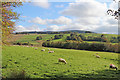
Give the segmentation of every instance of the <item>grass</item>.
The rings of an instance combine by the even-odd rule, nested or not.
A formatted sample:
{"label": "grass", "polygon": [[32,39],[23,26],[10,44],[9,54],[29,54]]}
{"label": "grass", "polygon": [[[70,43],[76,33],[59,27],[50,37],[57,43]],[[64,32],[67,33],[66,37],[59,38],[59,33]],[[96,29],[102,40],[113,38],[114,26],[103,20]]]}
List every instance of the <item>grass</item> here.
{"label": "grass", "polygon": [[[117,70],[110,70],[109,68],[109,64],[113,64],[117,66],[118,66],[118,55],[117,53],[103,52],[98,52],[101,57],[102,58],[97,58],[94,56],[93,56],[96,52],[97,51],[86,51],[82,50],[64,49],[50,48],[50,50],[54,50],[56,52],[52,53],[48,53],[48,48],[40,47],[39,46],[37,50],[35,50],[35,47],[14,46],[13,46],[4,46],[4,48],[2,52],[2,72],[3,77],[9,77],[10,72],[13,70],[25,70],[28,77],[29,76],[31,78],[58,78],[62,77],[67,78],[83,78],[81,77],[90,78],[116,78],[118,77],[118,73],[120,70],[116,71]],[[66,60],[67,62],[67,64],[59,63],[58,62],[58,58],[62,58]],[[47,51],[41,51],[41,49],[45,49]]]}
{"label": "grass", "polygon": [[24,36],[15,42],[19,42],[23,43],[28,42],[34,44],[40,44],[36,41],[36,37],[40,35],[41,37],[42,35],[42,39],[43,41],[46,40],[51,39],[49,38],[54,37],[54,34],[32,34],[28,35],[22,35]]}
{"label": "grass", "polygon": [[[16,40],[16,42],[20,42],[23,43],[28,42],[32,44],[39,44],[39,41],[45,41],[50,39],[52,37],[53,39],[55,35],[58,35],[56,34],[31,34],[27,35],[24,35],[20,38]],[[86,37],[89,36],[96,36],[96,37],[101,35],[102,34],[90,33],[79,33],[85,35]],[[61,41],[66,41],[66,37],[70,35],[71,34],[64,34],[63,38],[59,39],[53,40],[54,42]],[[110,39],[112,37],[116,37],[119,35],[113,34],[104,34],[107,39]],[[41,37],[42,35],[42,40],[36,41],[36,37],[40,35]],[[84,42],[93,43],[91,42],[98,43],[102,43],[98,41],[86,41]],[[113,43],[111,44],[115,44],[117,43]],[[105,43],[105,42],[104,41],[104,43]]]}

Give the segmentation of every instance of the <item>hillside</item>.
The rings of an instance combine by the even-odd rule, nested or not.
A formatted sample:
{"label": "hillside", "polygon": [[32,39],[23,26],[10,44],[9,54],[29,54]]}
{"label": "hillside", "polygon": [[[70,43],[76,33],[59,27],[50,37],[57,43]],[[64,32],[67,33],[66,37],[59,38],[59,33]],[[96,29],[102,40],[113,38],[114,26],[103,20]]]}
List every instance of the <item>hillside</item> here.
{"label": "hillside", "polygon": [[81,33],[93,33],[95,32],[81,30],[69,30],[65,31],[33,31],[27,32],[29,31],[25,32],[17,32],[14,34],[36,34],[34,33],[41,34],[58,34],[62,33],[66,34],[74,32]]}
{"label": "hillside", "polygon": [[[56,51],[53,53],[48,53],[48,48],[41,47],[36,47],[18,46],[4,46],[4,50],[2,51],[3,55],[2,69],[2,75],[5,79],[5,77],[10,78],[11,76],[14,77],[20,77],[19,74],[21,70],[24,70],[26,72],[25,76],[27,76],[30,78],[42,78],[46,79],[55,78],[118,78],[119,70],[117,70],[117,71],[113,69],[114,70],[109,69],[109,64],[113,64],[117,66],[118,68],[118,54],[116,53],[105,52],[89,51],[81,50],[65,49],[49,48],[51,50]],[[58,62],[58,58],[62,58],[66,60],[67,62],[67,64],[61,63]],[[96,58],[96,53],[102,57],[100,58]],[[40,51],[43,49],[45,49],[45,51]],[[37,50],[35,49],[37,48]]]}

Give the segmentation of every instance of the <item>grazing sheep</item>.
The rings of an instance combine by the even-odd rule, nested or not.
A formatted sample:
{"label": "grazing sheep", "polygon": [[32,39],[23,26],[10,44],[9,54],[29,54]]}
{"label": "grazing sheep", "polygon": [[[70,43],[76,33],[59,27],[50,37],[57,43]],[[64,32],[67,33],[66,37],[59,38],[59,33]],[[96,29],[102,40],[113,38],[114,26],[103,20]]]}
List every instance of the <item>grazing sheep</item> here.
{"label": "grazing sheep", "polygon": [[54,53],[54,51],[48,51],[48,53]]}
{"label": "grazing sheep", "polygon": [[68,63],[65,61],[65,59],[60,58],[59,57],[58,62],[62,62],[66,64]]}
{"label": "grazing sheep", "polygon": [[50,51],[49,47],[48,50],[49,51]]}
{"label": "grazing sheep", "polygon": [[36,51],[38,48],[35,48]]}
{"label": "grazing sheep", "polygon": [[112,64],[111,63],[109,68],[113,69],[117,69],[115,70],[119,69],[114,65]]}
{"label": "grazing sheep", "polygon": [[96,54],[98,54],[97,52]]}
{"label": "grazing sheep", "polygon": [[96,58],[100,58],[100,56],[98,55],[96,55]]}
{"label": "grazing sheep", "polygon": [[45,49],[40,50],[43,51],[45,51]]}

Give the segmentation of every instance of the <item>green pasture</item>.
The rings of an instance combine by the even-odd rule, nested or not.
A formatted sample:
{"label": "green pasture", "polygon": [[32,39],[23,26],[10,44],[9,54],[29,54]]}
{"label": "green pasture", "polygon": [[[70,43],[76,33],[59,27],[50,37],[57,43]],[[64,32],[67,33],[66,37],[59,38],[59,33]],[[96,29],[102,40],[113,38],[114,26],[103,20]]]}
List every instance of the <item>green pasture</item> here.
{"label": "green pasture", "polygon": [[[18,46],[3,46],[2,55],[2,73],[3,77],[8,77],[10,78],[11,73],[13,70],[17,72],[18,72],[21,70],[25,70],[26,74],[26,76],[29,76],[29,78],[117,78],[120,70],[113,70],[109,69],[109,64],[113,64],[117,66],[118,68],[118,54],[116,53],[106,52],[88,51],[82,50],[64,49],[50,48],[50,50],[56,51],[53,53],[48,53],[48,48],[40,47],[36,50],[36,47]],[[67,62],[67,64],[61,63],[58,62],[58,58],[62,58],[66,60]],[[97,58],[93,55],[97,53],[99,53],[97,54],[102,57],[98,58]],[[45,49],[45,51],[41,51],[41,49]]]}
{"label": "green pasture", "polygon": [[[55,35],[60,35],[58,34],[30,34],[28,35],[22,35],[24,36],[16,41],[16,42],[20,42],[23,43],[28,42],[32,44],[38,44],[40,43],[36,41],[36,37],[38,36],[42,36],[42,40],[38,40],[41,41],[45,41],[51,39],[49,38],[54,38]],[[96,37],[101,35],[103,34],[89,33],[79,33],[87,37],[90,36],[91,36],[94,37],[92,36]],[[70,35],[71,34],[63,34],[63,38],[59,39],[51,40],[56,42],[59,41],[66,41],[66,37]],[[104,34],[104,35],[109,41],[111,38],[112,37],[116,37],[119,35],[113,34]],[[91,42],[98,43],[102,43],[98,41],[85,41],[83,42],[93,43]],[[113,43],[111,44],[115,44],[117,43]],[[78,33],[78,35],[79,35],[79,34]],[[104,41],[104,43],[105,43],[105,42]]]}

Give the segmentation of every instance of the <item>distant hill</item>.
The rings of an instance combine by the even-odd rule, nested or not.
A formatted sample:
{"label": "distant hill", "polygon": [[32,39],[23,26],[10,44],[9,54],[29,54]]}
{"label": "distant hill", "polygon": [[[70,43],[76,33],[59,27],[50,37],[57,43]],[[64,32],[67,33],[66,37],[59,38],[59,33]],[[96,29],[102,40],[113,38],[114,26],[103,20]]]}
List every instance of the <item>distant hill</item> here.
{"label": "distant hill", "polygon": [[38,34],[57,34],[64,33],[65,34],[74,32],[81,33],[93,33],[95,32],[81,30],[69,30],[65,31],[33,31],[27,32],[29,31],[23,32],[17,32],[14,34],[33,34],[37,33]]}

